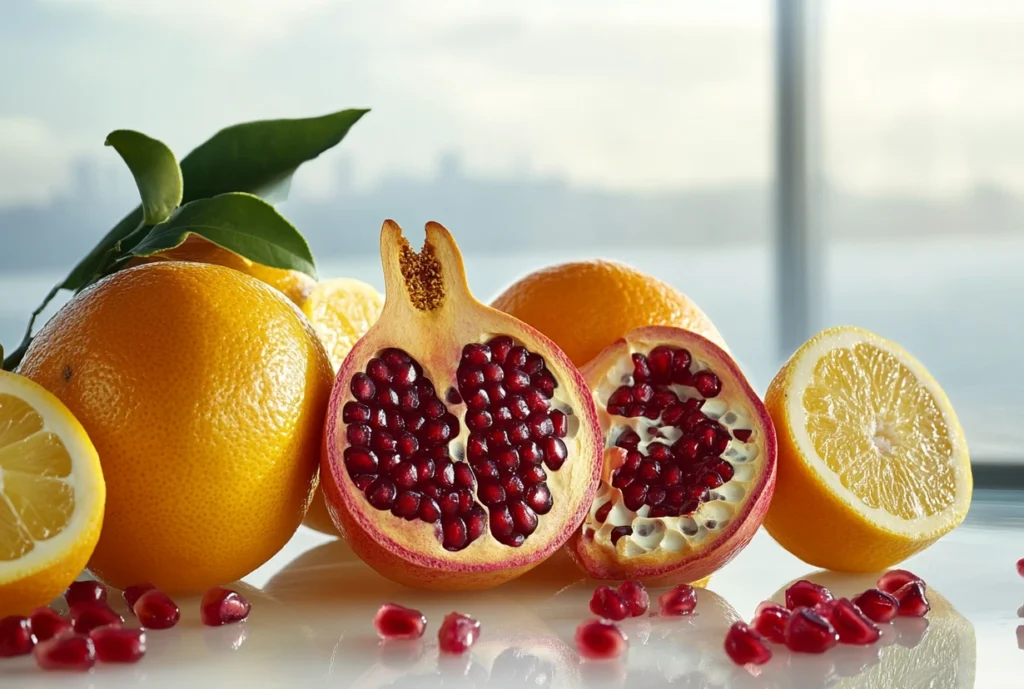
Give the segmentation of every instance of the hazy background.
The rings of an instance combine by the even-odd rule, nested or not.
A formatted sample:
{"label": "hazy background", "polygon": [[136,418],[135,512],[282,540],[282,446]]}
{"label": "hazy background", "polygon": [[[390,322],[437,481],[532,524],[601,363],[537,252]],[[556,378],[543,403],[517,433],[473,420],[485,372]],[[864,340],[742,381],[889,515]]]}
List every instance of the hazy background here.
{"label": "hazy background", "polygon": [[[114,128],[135,128],[168,142],[181,158],[220,127],[250,119],[313,115],[347,107],[373,107],[339,147],[299,171],[283,211],[310,239],[324,275],[354,275],[381,286],[376,241],[382,219],[392,216],[416,236],[427,219],[439,220],[453,230],[467,254],[472,286],[486,300],[527,270],[564,259],[601,256],[625,260],[668,280],[694,297],[713,317],[761,390],[788,353],[776,349],[772,211],[772,2],[636,1],[628,3],[585,0],[536,1],[126,0],[0,0],[0,341],[11,349],[38,298],[137,201],[132,179],[103,138]],[[898,340],[930,367],[955,401],[976,458],[1018,460],[1022,458],[1024,265],[1024,4],[1007,0],[962,1],[825,1],[819,39],[821,132],[820,229],[826,238],[820,326],[854,322]]]}

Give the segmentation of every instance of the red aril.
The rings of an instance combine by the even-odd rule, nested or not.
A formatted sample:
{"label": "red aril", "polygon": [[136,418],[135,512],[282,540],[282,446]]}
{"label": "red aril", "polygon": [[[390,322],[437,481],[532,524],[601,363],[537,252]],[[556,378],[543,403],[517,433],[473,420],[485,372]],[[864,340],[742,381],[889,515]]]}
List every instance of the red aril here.
{"label": "red aril", "polygon": [[168,629],[176,625],[180,619],[180,610],[177,604],[166,594],[154,588],[144,592],[137,598],[133,607],[133,611],[143,628],[157,630]]}
{"label": "red aril", "polygon": [[911,581],[892,593],[898,604],[897,615],[909,617],[923,617],[930,611],[930,605],[927,599],[924,584],[919,581]]}
{"label": "red aril", "polygon": [[784,640],[786,647],[795,652],[806,653],[822,653],[837,645],[839,638],[838,634],[830,622],[824,619],[810,608],[798,607],[793,611],[786,625],[784,633]]}
{"label": "red aril", "polygon": [[427,621],[426,617],[419,611],[392,603],[386,603],[379,608],[373,620],[374,626],[381,638],[387,640],[408,640],[421,638],[425,632]]}
{"label": "red aril", "polygon": [[659,596],[659,604],[662,615],[673,616],[687,615],[693,612],[697,603],[696,593],[693,587],[687,584],[680,584]]}
{"label": "red aril", "polygon": [[784,637],[785,627],[791,613],[788,609],[769,601],[760,603],[756,610],[752,625],[753,629],[766,639],[775,643],[784,643]]}
{"label": "red aril", "polygon": [[581,657],[592,660],[605,660],[619,657],[625,653],[628,648],[628,638],[614,623],[604,620],[589,620],[580,624],[576,629],[575,638],[576,647]]}
{"label": "red aril", "polygon": [[746,545],[761,524],[774,489],[776,460],[776,436],[766,409],[728,354],[705,338],[685,330],[666,327],[646,327],[631,331],[584,366],[583,373],[594,394],[605,439],[602,482],[587,518],[570,543],[570,555],[589,576],[598,579],[636,579],[651,587],[701,580],[729,561]]}
{"label": "red aril", "polygon": [[617,589],[617,593],[627,602],[630,607],[630,614],[635,617],[645,614],[648,610],[650,602],[649,595],[646,589],[642,583],[635,581],[625,581]]}
{"label": "red aril", "polygon": [[89,633],[89,637],[93,642],[97,660],[104,663],[137,663],[146,653],[146,637],[144,629],[108,626],[95,629]]}
{"label": "red aril", "polygon": [[812,608],[820,604],[833,600],[831,592],[825,587],[806,580],[801,580],[788,587],[785,593],[786,607],[793,611],[798,607],[807,607]]}
{"label": "red aril", "polygon": [[136,602],[140,596],[148,591],[156,588],[153,584],[146,582],[126,587],[122,593],[122,595],[128,607],[128,609],[133,611]]}
{"label": "red aril", "polygon": [[101,583],[95,580],[73,581],[63,595],[70,608],[80,604],[92,602],[105,602],[107,599],[107,588]]}
{"label": "red aril", "polygon": [[912,582],[919,582],[924,586],[924,581],[919,577],[908,570],[900,569],[894,569],[888,571],[881,575],[876,584],[878,589],[887,593],[892,594],[905,585]]}
{"label": "red aril", "polygon": [[1017,561],[1016,566],[1017,573],[1022,577],[1024,577],[1024,558],[1022,558]]}
{"label": "red aril", "polygon": [[855,597],[852,601],[869,619],[877,623],[887,623],[896,617],[899,603],[892,595],[876,589],[870,589]]}
{"label": "red aril", "polygon": [[589,606],[592,613],[608,620],[619,621],[631,615],[630,604],[614,590],[607,586],[601,586],[595,590]]}
{"label": "red aril", "polygon": [[33,651],[34,658],[38,666],[45,670],[80,671],[87,671],[95,665],[96,659],[96,653],[93,641],[87,636],[73,633],[64,633],[36,645]]}
{"label": "red aril", "polygon": [[761,635],[745,623],[738,621],[731,626],[725,638],[724,647],[727,654],[736,664],[741,665],[753,664],[761,665],[769,661],[772,656],[772,651],[765,643]]}
{"label": "red aril", "polygon": [[846,598],[840,598],[832,605],[828,619],[838,633],[840,643],[856,645],[869,645],[879,640],[881,634],[880,630],[859,608]]}
{"label": "red aril", "polygon": [[33,611],[29,618],[32,632],[38,641],[45,641],[59,634],[71,631],[73,626],[69,620],[52,609],[48,607],[40,607]]}
{"label": "red aril", "polygon": [[94,629],[102,626],[123,624],[124,619],[104,602],[88,602],[73,606],[69,612],[74,633],[82,635],[87,634]]}
{"label": "red aril", "polygon": [[31,652],[36,643],[36,638],[33,634],[29,619],[23,616],[8,616],[0,620],[0,657],[11,657],[25,655]]}
{"label": "red aril", "polygon": [[444,653],[459,654],[466,652],[476,641],[480,632],[480,623],[473,618],[456,612],[452,612],[444,618],[438,632],[438,638],[439,650]]}
{"label": "red aril", "polygon": [[380,238],[387,298],[381,317],[349,353],[337,376],[326,423],[321,479],[332,516],[356,554],[384,576],[413,587],[444,589],[476,589],[494,586],[526,572],[561,547],[582,521],[591,504],[599,480],[601,438],[592,396],[577,370],[549,339],[514,318],[481,304],[470,294],[460,253],[447,229],[429,222],[422,251],[416,254],[393,221],[385,222]]}
{"label": "red aril", "polygon": [[251,610],[251,605],[242,595],[233,590],[222,587],[212,587],[205,592],[201,603],[200,610],[202,624],[209,626],[217,626],[239,622],[247,618]]}

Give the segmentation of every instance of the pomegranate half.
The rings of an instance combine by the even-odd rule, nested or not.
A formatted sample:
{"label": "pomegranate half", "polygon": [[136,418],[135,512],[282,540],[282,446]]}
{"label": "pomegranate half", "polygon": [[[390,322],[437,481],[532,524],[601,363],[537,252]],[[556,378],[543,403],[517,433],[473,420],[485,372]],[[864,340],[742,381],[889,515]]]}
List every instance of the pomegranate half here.
{"label": "pomegranate half", "polygon": [[593,393],[605,441],[602,481],[588,515],[568,546],[570,555],[587,574],[596,579],[636,579],[649,586],[665,586],[702,580],[728,562],[748,543],[761,524],[774,489],[776,466],[776,434],[765,408],[728,354],[707,339],[685,330],[667,327],[645,327],[630,332],[585,365],[582,371]]}
{"label": "pomegranate half", "polygon": [[440,589],[478,589],[498,585],[527,571],[561,547],[581,523],[594,498],[601,471],[601,433],[593,400],[581,375],[557,346],[530,326],[478,302],[468,290],[462,258],[450,233],[438,223],[427,223],[424,248],[416,254],[395,222],[385,221],[380,238],[387,298],[380,318],[352,350],[338,372],[326,420],[321,477],[329,512],[357,555],[384,576],[409,586]]}

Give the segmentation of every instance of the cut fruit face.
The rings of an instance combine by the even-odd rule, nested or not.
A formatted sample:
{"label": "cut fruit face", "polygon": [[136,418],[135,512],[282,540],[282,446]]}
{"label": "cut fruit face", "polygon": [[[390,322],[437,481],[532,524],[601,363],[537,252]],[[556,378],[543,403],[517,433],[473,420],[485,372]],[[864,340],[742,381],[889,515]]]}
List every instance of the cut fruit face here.
{"label": "cut fruit face", "polygon": [[727,353],[701,336],[675,328],[653,327],[634,330],[588,364],[583,372],[593,392],[605,440],[602,482],[590,511],[572,547],[572,555],[591,577],[609,579],[637,578],[647,584],[662,585],[696,581],[711,574],[744,547],[760,524],[774,485],[776,442],[773,427],[763,406]]}
{"label": "cut fruit face", "polygon": [[366,333],[380,315],[384,302],[383,296],[367,283],[352,278],[337,278],[320,282],[309,294],[302,306],[303,313],[307,316],[324,345],[335,371],[340,367],[345,357],[362,335]]}

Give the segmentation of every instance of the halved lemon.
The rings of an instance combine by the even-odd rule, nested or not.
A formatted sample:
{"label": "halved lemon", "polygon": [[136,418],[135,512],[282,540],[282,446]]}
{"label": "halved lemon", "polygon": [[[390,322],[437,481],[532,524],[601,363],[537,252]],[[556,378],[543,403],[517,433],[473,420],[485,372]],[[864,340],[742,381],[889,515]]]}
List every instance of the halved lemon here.
{"label": "halved lemon", "polygon": [[861,328],[841,327],[823,331],[799,348],[771,383],[765,401],[778,433],[778,461],[776,490],[763,526],[782,546],[809,564],[840,571],[875,571],[890,567],[924,548],[960,524],[968,511],[973,486],[968,450],[960,424],[946,395],[924,367],[901,347]]}
{"label": "halved lemon", "polygon": [[83,571],[97,543],[102,525],[105,500],[105,486],[98,456],[84,429],[67,408],[53,395],[27,378],[0,370],[0,618],[12,614],[24,614],[53,600]]}
{"label": "halved lemon", "polygon": [[354,345],[377,320],[383,307],[384,297],[370,285],[359,280],[348,278],[337,278],[320,282],[310,293],[303,304],[302,309],[325,346],[336,372]]}

